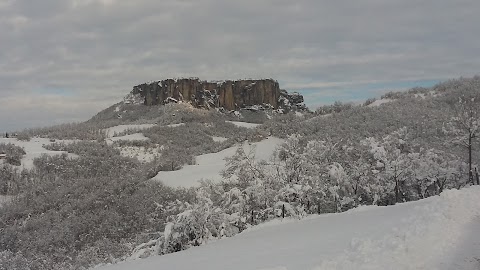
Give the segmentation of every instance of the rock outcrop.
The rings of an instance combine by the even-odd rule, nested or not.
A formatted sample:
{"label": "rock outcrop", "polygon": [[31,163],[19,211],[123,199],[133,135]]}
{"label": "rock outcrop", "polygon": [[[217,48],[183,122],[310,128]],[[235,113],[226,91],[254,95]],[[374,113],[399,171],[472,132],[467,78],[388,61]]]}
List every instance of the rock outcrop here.
{"label": "rock outcrop", "polygon": [[[280,90],[278,82],[272,79],[252,80],[244,80],[213,82],[199,80],[198,78],[190,78],[186,79],[169,79],[138,85],[134,87],[126,102],[143,101],[143,104],[148,106],[164,104],[170,102],[188,102],[196,107],[205,108],[223,108],[227,110],[236,110],[244,108],[250,108],[253,106],[262,106],[277,109],[290,109],[295,104],[303,102],[303,96],[296,94],[288,94],[285,90]],[[287,104],[289,108],[284,107]]]}

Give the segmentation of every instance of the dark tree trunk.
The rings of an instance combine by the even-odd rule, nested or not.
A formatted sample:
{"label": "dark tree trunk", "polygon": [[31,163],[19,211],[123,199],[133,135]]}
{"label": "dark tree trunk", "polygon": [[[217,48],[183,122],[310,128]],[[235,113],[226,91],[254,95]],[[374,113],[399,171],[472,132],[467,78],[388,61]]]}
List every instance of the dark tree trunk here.
{"label": "dark tree trunk", "polygon": [[469,154],[469,182],[470,180],[473,186],[475,183],[473,178],[472,163],[472,136],[470,132],[469,134],[468,150]]}
{"label": "dark tree trunk", "polygon": [[395,203],[398,203],[399,199],[399,189],[398,182],[399,181],[395,180],[395,189],[394,187],[395,195]]}
{"label": "dark tree trunk", "polygon": [[480,182],[479,173],[476,167],[475,169],[475,173],[477,185],[480,185]]}

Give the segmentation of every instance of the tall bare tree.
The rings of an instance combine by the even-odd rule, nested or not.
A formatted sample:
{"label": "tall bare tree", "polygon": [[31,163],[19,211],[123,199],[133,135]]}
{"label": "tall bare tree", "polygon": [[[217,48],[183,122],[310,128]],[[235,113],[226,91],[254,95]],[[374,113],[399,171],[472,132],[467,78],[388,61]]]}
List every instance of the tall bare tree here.
{"label": "tall bare tree", "polygon": [[480,125],[480,95],[478,92],[480,89],[475,89],[473,84],[466,89],[466,93],[459,98],[457,102],[453,104],[453,108],[455,116],[451,118],[450,122],[446,124],[445,131],[452,136],[452,143],[458,144],[467,149],[468,153],[469,175],[469,180],[475,185],[473,174],[472,165],[472,156],[474,144],[478,138]]}

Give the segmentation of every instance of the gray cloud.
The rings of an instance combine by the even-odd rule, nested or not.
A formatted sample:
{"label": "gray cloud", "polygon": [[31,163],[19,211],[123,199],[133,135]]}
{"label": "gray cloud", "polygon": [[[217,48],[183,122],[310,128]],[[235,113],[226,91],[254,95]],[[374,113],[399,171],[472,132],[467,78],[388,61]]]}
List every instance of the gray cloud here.
{"label": "gray cloud", "polygon": [[[476,13],[480,8],[478,0],[421,0],[391,1],[369,0],[360,1],[274,0],[255,1],[185,0],[46,0],[40,1],[18,0],[0,0],[0,83],[1,113],[13,112],[17,115],[14,123],[10,117],[0,116],[0,130],[28,126],[32,126],[29,113],[35,108],[35,116],[42,125],[62,121],[86,119],[107,105],[116,102],[137,83],[169,77],[197,76],[205,79],[276,78],[288,89],[316,88],[318,98],[328,94],[341,96],[357,87],[364,89],[369,82],[387,82],[430,80],[442,80],[459,76],[470,76],[476,74],[480,66],[480,59],[475,56],[480,44],[477,28],[480,20]],[[74,115],[67,109],[73,106],[57,106],[61,103],[75,105]],[[21,102],[30,98],[31,103]]]}

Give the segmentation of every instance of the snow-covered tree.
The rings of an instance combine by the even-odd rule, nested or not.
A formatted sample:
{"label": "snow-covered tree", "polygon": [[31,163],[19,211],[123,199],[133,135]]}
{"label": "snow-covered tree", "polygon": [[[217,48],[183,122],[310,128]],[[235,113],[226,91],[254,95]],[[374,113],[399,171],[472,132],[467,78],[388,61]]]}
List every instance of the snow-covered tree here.
{"label": "snow-covered tree", "polygon": [[394,202],[400,202],[402,195],[402,186],[406,185],[410,175],[411,169],[411,162],[410,151],[408,143],[408,131],[406,128],[402,128],[384,137],[381,142],[371,137],[364,140],[362,143],[370,148],[370,152],[376,162],[374,173],[378,176],[376,177],[384,178],[386,187],[394,193]]}
{"label": "snow-covered tree", "polygon": [[180,251],[192,246],[198,246],[203,244],[213,238],[213,234],[217,232],[218,228],[216,223],[216,208],[211,200],[207,191],[203,189],[199,189],[196,196],[197,202],[194,204],[188,205],[187,209],[180,213],[169,218],[170,222],[165,226],[164,237],[164,242],[163,253],[170,253]]}
{"label": "snow-covered tree", "polygon": [[469,179],[473,185],[474,181],[472,167],[472,157],[474,144],[478,138],[480,123],[480,95],[477,93],[478,89],[474,89],[477,91],[470,92],[466,95],[461,96],[453,106],[455,116],[445,125],[444,130],[447,134],[451,136],[451,143],[459,145],[465,148],[468,153],[468,163],[469,167],[468,171]]}
{"label": "snow-covered tree", "polygon": [[414,180],[414,188],[410,191],[415,193],[415,199],[419,199],[434,195],[439,195],[445,188],[459,188],[466,184],[468,180],[464,177],[462,177],[462,172],[468,170],[468,165],[456,156],[434,149],[422,150],[418,153],[411,154],[412,162],[412,180]]}
{"label": "snow-covered tree", "polygon": [[257,182],[261,179],[265,178],[265,172],[262,167],[262,164],[255,160],[255,147],[252,147],[251,151],[247,155],[243,147],[238,147],[236,153],[231,157],[226,158],[226,168],[222,171],[222,175],[224,179],[237,182],[243,189]]}

